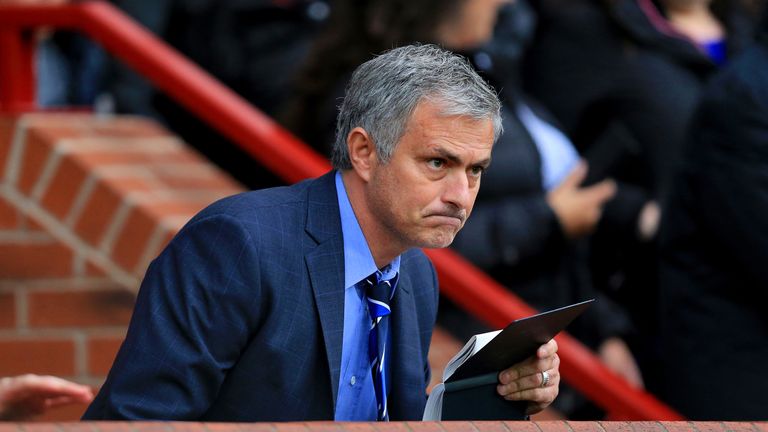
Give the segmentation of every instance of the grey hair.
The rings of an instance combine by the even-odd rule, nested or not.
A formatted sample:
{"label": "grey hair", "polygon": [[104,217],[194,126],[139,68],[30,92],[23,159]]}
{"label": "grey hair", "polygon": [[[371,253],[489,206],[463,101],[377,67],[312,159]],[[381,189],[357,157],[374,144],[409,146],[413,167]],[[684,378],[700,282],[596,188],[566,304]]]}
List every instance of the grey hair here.
{"label": "grey hair", "polygon": [[496,92],[475,71],[466,59],[434,45],[410,45],[391,50],[361,65],[355,70],[347,87],[338,117],[332,159],[334,167],[341,170],[352,169],[346,138],[355,127],[362,127],[370,136],[376,147],[379,160],[385,164],[389,161],[418,103],[424,100],[439,103],[443,116],[466,116],[478,120],[493,120],[494,143],[502,132],[500,109],[501,105]]}

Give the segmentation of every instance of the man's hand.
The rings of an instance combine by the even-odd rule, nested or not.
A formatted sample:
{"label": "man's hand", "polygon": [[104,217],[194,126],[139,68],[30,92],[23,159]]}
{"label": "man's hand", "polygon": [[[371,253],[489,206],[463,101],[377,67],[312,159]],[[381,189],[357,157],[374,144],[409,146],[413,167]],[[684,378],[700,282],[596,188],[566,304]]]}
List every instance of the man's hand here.
{"label": "man's hand", "polygon": [[[500,383],[497,387],[498,393],[506,399],[514,401],[524,400],[529,402],[526,414],[532,414],[542,410],[552,403],[558,394],[560,377],[559,370],[560,359],[556,353],[558,348],[556,341],[552,339],[546,344],[540,346],[535,355],[501,372],[499,376]],[[544,374],[545,370],[549,377],[548,382],[543,386]]]}
{"label": "man's hand", "polygon": [[74,383],[52,376],[41,376],[28,374],[16,377],[8,377],[0,379],[0,420],[25,420],[43,413],[50,408],[75,403],[89,403],[94,396],[90,387]]}
{"label": "man's hand", "polygon": [[585,187],[580,186],[587,174],[587,165],[582,161],[558,186],[547,194],[547,201],[557,217],[567,237],[574,239],[586,235],[593,231],[602,214],[604,203],[616,194],[616,184],[611,180],[604,180],[591,186]]}

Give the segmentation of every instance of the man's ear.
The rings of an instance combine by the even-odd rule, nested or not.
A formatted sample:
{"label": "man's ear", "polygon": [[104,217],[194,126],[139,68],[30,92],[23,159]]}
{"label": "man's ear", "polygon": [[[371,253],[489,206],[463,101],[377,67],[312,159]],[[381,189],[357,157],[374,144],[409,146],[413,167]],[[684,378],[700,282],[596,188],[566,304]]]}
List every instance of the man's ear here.
{"label": "man's ear", "polygon": [[366,182],[370,180],[372,170],[378,162],[375,144],[366,130],[360,127],[356,127],[348,134],[347,143],[350,159],[353,169],[357,174],[361,178]]}

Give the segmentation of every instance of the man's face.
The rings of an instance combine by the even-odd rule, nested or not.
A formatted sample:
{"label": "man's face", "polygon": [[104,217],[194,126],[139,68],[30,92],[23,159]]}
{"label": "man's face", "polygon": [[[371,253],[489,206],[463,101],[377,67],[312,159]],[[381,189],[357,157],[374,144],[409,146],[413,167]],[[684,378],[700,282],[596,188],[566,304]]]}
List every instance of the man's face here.
{"label": "man's face", "polygon": [[491,120],[477,120],[462,116],[445,116],[441,114],[439,104],[425,101],[417,106],[389,162],[383,165],[377,160],[372,168],[370,181],[366,193],[366,200],[373,217],[387,238],[404,250],[413,247],[439,248],[448,246],[470,215],[480,184],[481,173],[489,166],[493,141],[493,126]]}

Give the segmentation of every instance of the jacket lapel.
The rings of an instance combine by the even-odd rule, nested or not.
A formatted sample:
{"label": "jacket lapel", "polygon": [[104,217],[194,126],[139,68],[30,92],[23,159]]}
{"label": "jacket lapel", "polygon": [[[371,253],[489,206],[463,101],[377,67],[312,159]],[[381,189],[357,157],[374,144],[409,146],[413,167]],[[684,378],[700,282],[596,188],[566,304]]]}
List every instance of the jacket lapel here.
{"label": "jacket lapel", "polygon": [[308,190],[308,200],[306,230],[317,244],[308,248],[305,258],[320,321],[330,371],[333,408],[335,410],[340,372],[343,330],[344,304],[344,257],[342,233],[335,185],[334,170],[315,181]]}

